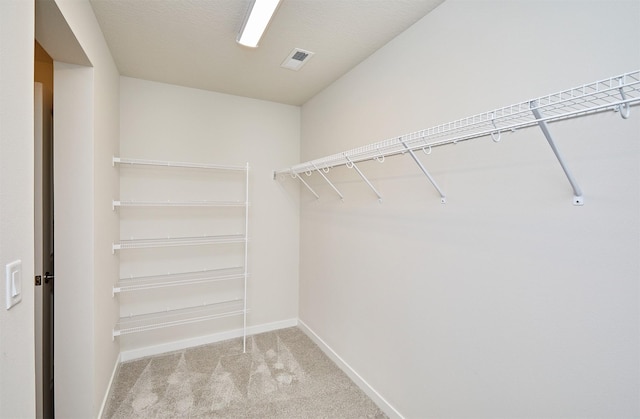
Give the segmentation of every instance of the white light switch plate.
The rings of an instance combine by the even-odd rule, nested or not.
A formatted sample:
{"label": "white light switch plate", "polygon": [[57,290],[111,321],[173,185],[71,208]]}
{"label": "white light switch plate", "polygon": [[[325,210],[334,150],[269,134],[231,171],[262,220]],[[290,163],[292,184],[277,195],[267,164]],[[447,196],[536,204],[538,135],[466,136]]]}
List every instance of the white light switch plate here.
{"label": "white light switch plate", "polygon": [[22,277],[21,260],[17,260],[6,265],[6,287],[5,291],[6,295],[6,309],[8,310],[21,301],[22,297],[21,288],[22,290]]}

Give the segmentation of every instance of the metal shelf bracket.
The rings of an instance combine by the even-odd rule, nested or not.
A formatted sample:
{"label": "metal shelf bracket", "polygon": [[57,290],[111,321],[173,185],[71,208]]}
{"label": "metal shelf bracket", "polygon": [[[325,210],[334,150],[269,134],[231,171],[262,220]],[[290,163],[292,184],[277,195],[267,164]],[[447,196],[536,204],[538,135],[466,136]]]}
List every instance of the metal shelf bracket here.
{"label": "metal shelf bracket", "polygon": [[353,168],[377,196],[380,203],[382,203],[382,197],[381,195],[366,177],[353,161],[346,155],[345,156],[346,162],[346,166],[349,168]]}
{"label": "metal shelf bracket", "polygon": [[403,147],[404,146],[412,158],[434,187],[440,195],[442,204],[446,204],[446,197],[444,193],[440,188],[433,178],[429,173],[421,162],[417,157],[412,149],[402,140]]}
{"label": "metal shelf bracket", "polygon": [[538,107],[537,101],[532,101],[530,104],[531,110],[536,119],[538,124],[566,175],[574,193],[573,201],[573,205],[578,206],[582,206],[584,203],[582,192],[571,172],[570,172],[552,137],[545,120],[544,121],[542,115]]}
{"label": "metal shelf bracket", "polygon": [[298,173],[292,172],[292,177],[294,178],[298,178],[306,187],[316,198],[317,199],[319,199],[319,195],[309,186],[307,182],[306,182],[300,177]]}
{"label": "metal shelf bracket", "polygon": [[[344,197],[340,192],[334,185],[327,177],[324,172],[315,165],[317,164],[312,163],[312,164],[315,169],[324,179],[332,188],[339,196],[342,201],[344,201]],[[328,171],[330,169],[327,169],[327,173]]]}

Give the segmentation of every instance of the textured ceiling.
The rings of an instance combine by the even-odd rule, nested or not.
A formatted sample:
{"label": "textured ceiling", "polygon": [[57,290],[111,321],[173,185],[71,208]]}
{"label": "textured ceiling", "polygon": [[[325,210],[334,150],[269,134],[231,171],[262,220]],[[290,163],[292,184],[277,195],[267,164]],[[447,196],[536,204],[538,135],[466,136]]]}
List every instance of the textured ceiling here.
{"label": "textured ceiling", "polygon": [[[90,0],[120,73],[126,76],[295,105],[302,104],[439,5],[444,0],[283,0],[256,50],[241,46],[235,41],[249,6],[250,0]],[[314,56],[297,72],[279,67],[292,49],[297,47],[314,52]]]}

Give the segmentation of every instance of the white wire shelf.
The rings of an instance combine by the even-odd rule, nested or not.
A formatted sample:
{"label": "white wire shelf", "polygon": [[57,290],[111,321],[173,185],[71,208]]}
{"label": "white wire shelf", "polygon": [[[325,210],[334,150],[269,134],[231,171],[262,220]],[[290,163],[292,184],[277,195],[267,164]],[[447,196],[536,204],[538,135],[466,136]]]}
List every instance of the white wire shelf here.
{"label": "white wire shelf", "polygon": [[244,235],[236,234],[238,235],[197,236],[199,237],[177,237],[157,238],[135,239],[122,240],[117,243],[113,243],[112,247],[112,251],[130,249],[153,248],[192,246],[218,244],[245,243],[247,239]]}
{"label": "white wire shelf", "polygon": [[[113,330],[113,337],[129,334],[149,331],[228,317],[241,316],[243,335],[243,351],[246,351],[247,315],[249,311],[247,307],[248,254],[249,210],[249,165],[232,165],[125,158],[113,156],[112,165],[148,167],[199,169],[238,172],[244,174],[244,201],[218,200],[205,200],[173,200],[169,199],[153,200],[136,199],[131,200],[123,199],[112,201],[112,209],[121,208],[198,208],[231,207],[244,208],[244,234],[208,235],[185,237],[162,237],[122,239],[118,242],[112,243],[112,252],[129,249],[162,248],[227,244],[243,244],[244,264],[240,266],[196,271],[161,274],[124,278],[120,278],[112,290],[113,294],[172,287],[185,287],[186,293],[192,285],[238,280],[243,285],[235,292],[240,298],[194,307],[174,308],[160,312],[122,317]],[[169,300],[166,305],[180,304]],[[202,195],[201,198],[209,197],[211,193],[208,189],[208,195]],[[215,300],[216,296],[212,294],[211,299]],[[230,286],[237,285],[232,282]]]}
{"label": "white wire shelf", "polygon": [[234,299],[225,301],[193,307],[178,309],[168,310],[160,312],[125,317],[121,317],[113,331],[113,337],[124,335],[161,329],[171,327],[196,323],[210,320],[242,315],[246,314],[242,299]]}
{"label": "white wire shelf", "polygon": [[181,162],[172,161],[152,160],[129,158],[114,157],[112,161],[113,165],[119,164],[120,165],[154,166],[163,167],[177,167],[182,168],[205,169],[223,170],[240,171],[244,171],[248,170],[248,165],[244,166],[234,165],[225,165],[205,163]]}
{"label": "white wire shelf", "polygon": [[113,286],[113,294],[119,293],[148,290],[153,289],[206,283],[244,279],[245,273],[243,267],[230,267],[226,268],[176,273],[169,273],[161,275],[156,275],[122,278]]}
{"label": "white wire shelf", "polygon": [[[640,103],[640,70],[638,70],[533,99],[429,128],[402,135],[311,161],[298,164],[290,168],[278,170],[274,174],[311,173],[315,171],[375,159],[380,160],[386,156],[406,153],[410,149],[415,151],[424,149],[426,153],[431,148],[492,135],[495,140],[503,132],[537,125],[541,121],[549,122],[609,110],[621,112],[623,117],[627,118],[630,106]],[[537,109],[544,115],[541,119],[534,116],[531,109]]]}
{"label": "white wire shelf", "polygon": [[183,207],[187,208],[204,207],[244,207],[248,205],[248,203],[239,201],[173,201],[169,200],[161,201],[148,201],[126,200],[114,200],[112,203],[113,208],[124,207],[146,207],[144,208],[152,207]]}

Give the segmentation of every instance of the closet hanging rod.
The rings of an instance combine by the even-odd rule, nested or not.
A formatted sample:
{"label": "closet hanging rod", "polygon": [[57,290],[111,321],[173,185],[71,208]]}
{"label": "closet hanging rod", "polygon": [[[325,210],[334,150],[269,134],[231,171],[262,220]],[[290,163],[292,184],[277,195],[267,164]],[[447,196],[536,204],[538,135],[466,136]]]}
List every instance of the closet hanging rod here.
{"label": "closet hanging rod", "polygon": [[127,158],[116,157],[114,156],[112,160],[112,164],[129,165],[155,166],[166,167],[190,168],[199,169],[229,170],[231,171],[244,171],[248,170],[247,166],[210,164],[204,163],[181,162],[171,161],[151,160]]}
{"label": "closet hanging rod", "polygon": [[[293,176],[302,173],[309,175],[314,171],[322,170],[326,171],[334,167],[375,159],[406,153],[409,150],[430,152],[431,148],[487,136],[491,136],[494,141],[499,141],[501,133],[538,125],[541,121],[550,122],[611,110],[618,112],[626,119],[629,115],[630,106],[640,104],[640,69],[548,95],[471,116],[429,128],[391,138],[385,140],[295,165],[289,168],[274,171],[274,176],[288,174]],[[544,117],[536,118],[531,109],[533,103]]]}

